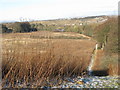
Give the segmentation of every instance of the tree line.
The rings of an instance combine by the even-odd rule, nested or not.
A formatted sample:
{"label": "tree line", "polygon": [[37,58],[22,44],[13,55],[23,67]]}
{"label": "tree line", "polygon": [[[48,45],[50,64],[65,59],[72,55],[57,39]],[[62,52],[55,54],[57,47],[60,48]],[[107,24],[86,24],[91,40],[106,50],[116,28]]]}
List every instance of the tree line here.
{"label": "tree line", "polygon": [[31,26],[29,22],[16,22],[14,23],[13,23],[8,26],[6,24],[2,24],[2,33],[18,33],[18,32],[22,33],[26,32],[37,31],[37,29],[32,27]]}

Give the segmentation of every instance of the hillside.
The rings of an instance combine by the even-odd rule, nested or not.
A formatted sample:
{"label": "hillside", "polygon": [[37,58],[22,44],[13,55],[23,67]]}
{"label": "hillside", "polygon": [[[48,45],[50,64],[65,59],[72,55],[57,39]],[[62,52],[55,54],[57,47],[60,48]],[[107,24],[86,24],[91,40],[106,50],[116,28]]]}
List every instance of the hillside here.
{"label": "hillside", "polygon": [[[100,80],[99,84],[103,80],[98,76],[101,75],[105,79],[116,81],[116,77],[113,76],[118,76],[118,69],[119,71],[118,63],[120,63],[118,60],[118,54],[119,50],[118,45],[118,18],[116,17],[99,16],[99,17],[76,18],[70,19],[50,20],[42,21],[22,22],[6,23],[2,24],[2,82],[3,80],[2,86],[5,87],[32,87],[39,87],[46,86],[50,87],[62,85],[64,83],[70,81],[64,81],[68,78],[72,78],[74,82],[73,85],[75,83],[81,87],[81,84],[86,87],[91,84],[93,79]],[[92,70],[95,76],[91,78],[89,74]],[[104,81],[103,84],[108,85]],[[95,62],[91,64],[92,60]],[[93,67],[89,69],[90,65]],[[108,78],[112,75],[113,77]],[[108,77],[105,75],[109,75]],[[77,79],[76,81],[76,77],[78,77]],[[100,73],[103,72],[105,73]]]}
{"label": "hillside", "polygon": [[80,18],[66,19],[54,20],[38,21],[26,22],[22,22],[8,23],[2,24],[3,32],[3,33],[6,32],[24,32],[39,31],[58,31],[63,32],[61,31],[66,32],[75,32],[87,35],[88,36],[92,36],[94,29],[96,26],[106,21],[108,17],[106,16],[101,16],[99,17],[95,16],[97,17],[92,17]]}
{"label": "hillside", "polygon": [[[101,70],[108,70],[109,75],[117,75],[119,74],[118,70],[119,70],[118,64],[120,63],[118,60],[118,53],[120,52],[119,48],[118,39],[118,18],[116,17],[109,17],[109,19],[104,23],[96,27],[94,33],[94,40],[95,38],[98,42],[99,47],[97,48],[99,48],[97,57],[96,64],[94,68],[94,69],[98,70],[96,69]],[[98,66],[99,64],[99,68],[97,67],[96,66]]]}

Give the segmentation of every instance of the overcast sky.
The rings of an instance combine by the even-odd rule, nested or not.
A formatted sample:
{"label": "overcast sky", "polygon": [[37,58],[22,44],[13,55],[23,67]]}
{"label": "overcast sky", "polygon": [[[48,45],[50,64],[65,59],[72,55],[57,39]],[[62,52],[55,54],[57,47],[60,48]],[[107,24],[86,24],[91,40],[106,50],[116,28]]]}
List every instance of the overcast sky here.
{"label": "overcast sky", "polygon": [[5,21],[10,21],[15,20],[20,21],[20,18],[24,18],[34,20],[40,20],[53,19],[62,18],[79,17],[85,16],[100,15],[108,15],[117,14],[118,6],[118,1],[120,0],[0,0],[0,22]]}

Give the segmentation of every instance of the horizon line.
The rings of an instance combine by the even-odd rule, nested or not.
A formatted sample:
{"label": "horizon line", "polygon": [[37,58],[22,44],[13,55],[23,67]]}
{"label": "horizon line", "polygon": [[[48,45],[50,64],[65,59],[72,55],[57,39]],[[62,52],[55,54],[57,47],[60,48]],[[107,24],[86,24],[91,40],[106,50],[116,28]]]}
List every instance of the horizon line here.
{"label": "horizon line", "polygon": [[[19,20],[6,20],[0,21],[0,23],[8,23],[21,22],[27,22],[40,21],[44,21],[57,20],[61,20],[68,19],[69,20],[70,19],[79,18],[83,19],[82,18],[92,17],[96,17],[109,16],[120,16],[118,15],[106,15],[102,14],[104,15],[89,15],[85,16],[71,17],[60,18],[48,19],[32,19],[28,18],[20,17]],[[21,18],[25,21],[20,20],[20,18]]]}

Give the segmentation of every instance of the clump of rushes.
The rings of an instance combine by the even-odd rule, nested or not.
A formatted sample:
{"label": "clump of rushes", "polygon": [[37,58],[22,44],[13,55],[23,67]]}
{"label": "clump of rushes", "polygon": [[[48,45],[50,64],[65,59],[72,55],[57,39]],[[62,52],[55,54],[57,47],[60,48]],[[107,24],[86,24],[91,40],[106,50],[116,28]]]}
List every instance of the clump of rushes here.
{"label": "clump of rushes", "polygon": [[[40,86],[48,85],[52,86],[49,82],[53,79],[55,79],[61,82],[61,79],[59,78],[70,76],[81,75],[87,68],[87,67],[89,64],[92,52],[94,48],[95,42],[93,41],[88,40],[64,39],[53,39],[55,40],[49,39],[50,40],[44,39],[35,39],[34,41],[30,41],[34,39],[30,39],[29,38],[29,43],[27,38],[27,40],[20,38],[22,39],[17,39],[17,43],[14,39],[18,38],[17,37],[16,35],[16,38],[12,38],[13,41],[9,42],[10,41],[3,41],[3,45],[2,66],[2,81],[3,81],[2,85],[8,87],[19,87],[19,85],[25,85],[27,88],[27,85],[31,87],[34,85],[37,87]],[[26,34],[25,36],[22,37],[26,37]],[[7,38],[9,36],[8,34]],[[22,41],[23,39],[24,41],[24,42]],[[9,48],[8,46],[9,44]]]}

